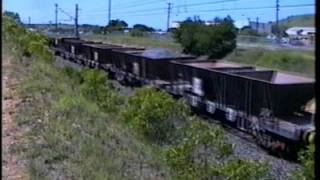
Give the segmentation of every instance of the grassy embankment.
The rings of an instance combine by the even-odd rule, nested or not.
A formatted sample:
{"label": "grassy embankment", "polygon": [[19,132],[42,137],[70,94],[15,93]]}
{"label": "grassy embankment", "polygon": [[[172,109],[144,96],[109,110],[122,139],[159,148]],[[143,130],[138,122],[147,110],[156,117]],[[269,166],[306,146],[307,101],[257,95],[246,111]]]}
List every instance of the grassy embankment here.
{"label": "grassy embankment", "polygon": [[[52,64],[53,58],[45,46],[46,42],[42,37],[28,32],[14,25],[12,21],[5,19],[5,43],[16,55],[16,63],[21,66],[24,83],[20,86],[19,95],[24,101],[19,106],[19,112],[15,120],[20,126],[30,129],[27,135],[28,141],[28,146],[19,148],[21,152],[25,154],[32,179],[177,179],[255,179],[268,178],[268,166],[261,162],[253,162],[239,159],[233,156],[232,146],[225,140],[223,132],[219,127],[213,127],[195,117],[191,116],[187,107],[181,102],[177,102],[167,95],[148,88],[139,90],[131,97],[125,97],[119,96],[103,74],[95,70],[84,70],[79,72],[68,68],[57,69]],[[20,60],[24,54],[30,57],[23,61]]]}
{"label": "grassy embankment", "polygon": [[[16,57],[15,63],[20,66],[23,77],[23,84],[19,86],[19,95],[24,101],[18,106],[19,111],[15,119],[20,128],[30,129],[26,135],[28,146],[16,148],[16,152],[24,153],[28,167],[32,179],[184,179],[207,178],[218,177],[236,179],[247,177],[254,179],[267,176],[267,164],[237,159],[233,154],[232,146],[225,140],[223,132],[220,127],[213,127],[195,117],[191,116],[187,107],[181,102],[177,102],[166,94],[147,88],[139,90],[131,97],[123,97],[119,96],[108,81],[103,73],[95,70],[84,70],[79,72],[68,68],[55,68],[52,64],[54,59],[45,46],[46,42],[42,37],[28,32],[17,26],[5,17],[5,44],[7,50],[12,50]],[[203,150],[211,155],[203,155]]]}
{"label": "grassy embankment", "polygon": [[[253,48],[247,49],[237,48],[236,50],[224,59],[225,60],[245,64],[255,65],[256,66],[297,73],[304,75],[310,76],[314,76],[315,60],[315,56],[314,51],[290,50],[269,50],[261,48]],[[175,51],[181,51],[181,46],[172,40],[168,40],[168,38],[161,39],[163,40],[145,37],[133,37],[126,35],[91,35],[84,38],[97,41],[103,41],[103,42],[120,44],[133,45],[148,47],[158,47],[171,49]]]}

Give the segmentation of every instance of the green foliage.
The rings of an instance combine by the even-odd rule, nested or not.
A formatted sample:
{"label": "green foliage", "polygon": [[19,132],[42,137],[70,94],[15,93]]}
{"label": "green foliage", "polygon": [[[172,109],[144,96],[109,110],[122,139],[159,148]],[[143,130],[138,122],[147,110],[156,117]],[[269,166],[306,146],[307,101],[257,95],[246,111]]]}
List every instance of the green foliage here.
{"label": "green foliage", "polygon": [[227,179],[238,180],[242,180],[244,179],[249,180],[264,179],[268,179],[267,177],[268,167],[266,164],[257,162],[241,160],[232,160],[223,165],[220,171],[221,175]]}
{"label": "green foliage", "polygon": [[141,135],[147,139],[156,141],[157,143],[161,143],[168,140],[168,139],[173,132],[175,128],[173,122],[173,120],[177,119],[184,120],[185,117],[189,112],[186,106],[182,103],[178,103],[172,98],[167,94],[163,92],[159,92],[151,88],[144,88],[137,90],[135,95],[129,98],[127,108],[126,106],[121,114],[123,120],[130,126],[135,129],[138,134]]}
{"label": "green foliage", "polygon": [[4,11],[3,15],[11,18],[18,24],[21,25],[22,23],[20,17],[21,16],[17,13],[9,11]]}
{"label": "green foliage", "polygon": [[44,61],[52,62],[53,58],[53,56],[50,52],[47,46],[48,42],[46,38],[44,36],[30,32],[26,31],[23,27],[19,26],[16,22],[9,17],[5,16],[3,16],[3,28],[2,30],[4,35],[4,39],[9,42],[15,42],[15,44],[16,48],[20,50],[23,54],[27,56],[31,56],[36,59],[38,59]]}
{"label": "green foliage", "polygon": [[130,31],[130,36],[136,37],[140,37],[144,36],[144,32],[142,30],[138,29],[133,29],[131,30]]}
{"label": "green foliage", "polygon": [[111,20],[108,25],[104,28],[104,32],[106,33],[110,33],[116,31],[123,31],[126,27],[127,29],[128,25],[125,21],[117,19],[115,20]]}
{"label": "green foliage", "polygon": [[155,29],[151,27],[147,26],[143,24],[135,24],[133,27],[133,29],[135,29],[145,32],[151,32],[155,31]]}
{"label": "green foliage", "polygon": [[[30,141],[26,150],[26,156],[31,175],[31,179],[53,179],[58,176],[63,179],[145,179],[149,179],[161,173],[163,179],[168,179],[168,174],[163,169],[162,165],[152,159],[150,153],[151,151],[149,146],[145,146],[132,137],[132,133],[117,121],[118,116],[111,113],[105,113],[98,104],[84,95],[83,89],[78,87],[86,83],[91,86],[101,89],[97,84],[106,84],[102,75],[97,74],[90,72],[81,73],[70,69],[56,69],[50,64],[40,61],[28,61],[31,67],[24,84],[28,88],[21,92],[31,98],[18,106],[21,108],[16,120],[31,128],[31,131],[27,135]],[[143,169],[139,171],[136,167],[140,164],[143,164]],[[79,81],[77,78],[79,75],[84,77]],[[91,92],[94,90],[90,89],[84,92]]]}
{"label": "green foliage", "polygon": [[203,23],[199,18],[195,18],[194,20],[188,19],[183,22],[178,29],[173,30],[174,38],[182,45],[184,53],[191,53],[197,55],[207,55],[211,58],[221,58],[225,56],[236,48],[236,38],[237,32],[235,27],[233,24],[233,20],[229,16],[223,19],[217,18],[216,17],[215,22],[217,24],[208,26]]}
{"label": "green foliage", "polygon": [[303,15],[300,15],[290,16],[285,19],[281,20],[280,19],[280,24],[285,24],[289,27],[299,26],[300,27],[314,27],[315,25],[315,14],[307,14]]}
{"label": "green foliage", "polygon": [[307,149],[300,152],[298,160],[301,162],[301,167],[293,174],[292,179],[295,180],[301,180],[299,179],[310,180],[315,179],[315,157],[314,159],[315,153],[315,146],[314,144],[310,144]]}
{"label": "green foliage", "polygon": [[294,51],[287,51],[281,50],[273,51],[256,48],[255,49],[247,50],[238,49],[235,51],[228,57],[226,59],[230,61],[246,64],[254,65],[258,66],[271,68],[288,71],[297,72],[310,75],[314,75],[314,63],[315,59],[314,56],[314,52]]}
{"label": "green foliage", "polygon": [[[211,158],[219,159],[223,157],[227,157],[233,153],[233,150],[231,144],[226,143],[223,132],[220,128],[211,126],[201,120],[191,118],[186,126],[179,130],[178,137],[179,141],[177,145],[167,150],[166,155],[166,161],[178,179],[209,179],[214,177],[218,175],[217,169],[210,159]],[[197,160],[201,162],[196,163]],[[201,151],[205,151],[201,153]]]}
{"label": "green foliage", "polygon": [[97,103],[99,107],[100,107],[104,110],[109,112],[113,112],[117,110],[117,105],[121,105],[121,101],[120,97],[113,93],[111,85],[109,84],[105,75],[100,71],[96,70],[89,69],[82,72],[81,71],[82,83],[80,87],[80,88],[83,95],[88,98],[92,101]]}

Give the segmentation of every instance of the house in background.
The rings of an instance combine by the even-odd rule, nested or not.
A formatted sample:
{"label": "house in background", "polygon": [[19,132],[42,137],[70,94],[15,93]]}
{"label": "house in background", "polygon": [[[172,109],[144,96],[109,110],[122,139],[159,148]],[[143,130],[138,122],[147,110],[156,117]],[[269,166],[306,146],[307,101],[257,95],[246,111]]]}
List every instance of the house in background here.
{"label": "house in background", "polygon": [[291,27],[285,31],[286,33],[289,37],[289,42],[292,44],[303,45],[307,46],[311,46],[315,45],[315,27]]}

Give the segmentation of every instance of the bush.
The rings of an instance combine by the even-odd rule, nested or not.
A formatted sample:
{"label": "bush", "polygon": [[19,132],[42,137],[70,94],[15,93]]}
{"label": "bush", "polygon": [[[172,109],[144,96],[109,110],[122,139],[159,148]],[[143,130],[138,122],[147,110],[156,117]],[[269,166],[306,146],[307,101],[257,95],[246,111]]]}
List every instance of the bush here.
{"label": "bush", "polygon": [[315,158],[314,160],[315,152],[315,146],[314,144],[310,144],[307,149],[300,152],[298,160],[301,162],[301,166],[295,174],[294,172],[292,179],[295,180],[304,179],[308,180],[315,179],[315,162],[314,164]]}
{"label": "bush", "polygon": [[135,24],[133,27],[133,29],[135,29],[145,32],[151,32],[155,31],[154,28],[146,26],[147,25],[139,24]]}
{"label": "bush", "polygon": [[138,134],[150,140],[155,140],[158,144],[168,140],[174,129],[174,121],[182,120],[186,117],[189,112],[186,105],[177,102],[167,94],[163,92],[159,92],[151,88],[144,88],[137,90],[135,95],[129,98],[128,103],[121,115],[124,122],[128,123],[130,127],[134,128]]}
{"label": "bush", "polygon": [[177,42],[181,44],[185,53],[191,53],[197,55],[207,55],[211,58],[222,58],[232,51],[236,48],[236,38],[237,32],[235,27],[233,24],[233,20],[229,17],[223,19],[215,18],[215,23],[217,24],[208,26],[203,23],[200,19],[195,18],[194,20],[188,19],[184,21],[178,29],[173,30],[173,35]]}
{"label": "bush", "polygon": [[4,39],[8,42],[15,42],[15,46],[18,50],[22,51],[22,54],[26,56],[31,56],[34,58],[45,61],[52,62],[53,60],[53,56],[50,52],[47,46],[48,42],[46,38],[44,36],[26,31],[24,28],[19,25],[13,20],[7,16],[3,16],[2,18],[4,22],[2,31],[4,35]]}
{"label": "bush", "polygon": [[218,175],[217,169],[212,161],[231,155],[233,151],[231,144],[226,143],[224,137],[223,132],[220,128],[211,126],[201,120],[191,118],[190,122],[183,128],[179,130],[179,136],[177,137],[180,141],[177,146],[170,148],[166,153],[166,162],[176,175],[178,179],[210,179]]}
{"label": "bush", "polygon": [[80,87],[82,94],[90,100],[98,104],[99,108],[100,106],[104,111],[111,112],[115,112],[117,109],[117,105],[121,105],[121,100],[112,90],[111,84],[109,83],[108,82],[106,77],[102,72],[95,70],[89,69],[81,72],[81,79],[82,83]]}
{"label": "bush", "polygon": [[130,32],[130,36],[137,37],[142,37],[144,34],[144,32],[138,29],[132,29]]}
{"label": "bush", "polygon": [[261,178],[267,179],[268,166],[266,164],[262,163],[249,161],[241,160],[232,160],[228,162],[220,169],[220,173],[223,174],[221,175],[227,179],[240,180],[247,179],[245,180],[250,180],[263,179]]}

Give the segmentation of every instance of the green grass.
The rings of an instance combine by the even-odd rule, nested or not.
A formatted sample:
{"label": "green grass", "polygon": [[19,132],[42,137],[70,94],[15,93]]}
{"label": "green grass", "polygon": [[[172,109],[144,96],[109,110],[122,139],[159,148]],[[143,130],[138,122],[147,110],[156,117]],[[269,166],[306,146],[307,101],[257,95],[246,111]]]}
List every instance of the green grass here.
{"label": "green grass", "polygon": [[[23,83],[20,84],[18,94],[23,100],[14,119],[20,126],[30,129],[26,135],[28,146],[24,148],[31,179],[166,179],[194,179],[199,178],[212,179],[216,177],[220,179],[259,179],[268,177],[268,164],[238,159],[233,152],[233,147],[226,139],[220,126],[212,126],[208,123],[198,118],[191,116],[186,112],[181,116],[177,116],[185,108],[177,106],[171,97],[149,89],[143,89],[131,97],[122,97],[120,102],[113,101],[119,96],[102,74],[95,70],[76,72],[71,69],[60,69],[53,66],[51,61],[45,61],[41,58],[47,58],[45,49],[39,51],[46,56],[38,56],[38,51],[32,51],[31,57],[24,61],[20,60],[22,52],[17,56],[15,63],[23,73],[17,75],[23,77]],[[149,141],[139,137],[145,135],[145,128],[150,129],[150,125],[159,130],[158,125],[163,125],[159,116],[174,125],[182,116],[187,124],[183,127],[172,126],[172,133],[174,141],[159,144],[155,141]],[[204,159],[204,164],[198,155],[202,154],[202,146],[213,150]],[[167,112],[167,103],[178,108],[173,116],[171,111]],[[132,126],[127,121],[139,122],[139,126]],[[184,177],[179,173],[179,165],[185,165],[182,170]],[[168,150],[170,150],[172,159],[166,159]],[[126,114],[126,121],[121,120],[121,115]],[[6,45],[17,43],[10,40]],[[155,125],[154,121],[156,118],[160,119]],[[142,132],[137,131],[137,127],[143,130]],[[215,155],[217,159],[209,160]],[[140,113],[135,113],[138,108]]]}
{"label": "green grass", "polygon": [[[225,56],[224,60],[235,62],[242,64],[246,64],[253,65],[261,67],[268,68],[296,73],[309,76],[314,76],[315,58],[314,51],[290,50],[268,50],[261,48],[251,48],[243,49],[239,47],[226,57]],[[162,39],[155,39],[148,37],[132,37],[128,35],[91,35],[83,38],[90,40],[101,41],[109,43],[123,44],[132,46],[155,47],[159,47],[166,48],[181,52],[181,46],[170,39],[166,38]],[[265,40],[260,38],[262,44],[266,43]]]}
{"label": "green grass", "polygon": [[165,39],[155,39],[148,37],[134,37],[127,35],[91,35],[89,36],[85,36],[84,39],[99,41],[110,43],[119,44],[141,46],[141,47],[152,48],[159,47],[164,48],[171,49],[175,51],[181,51],[181,47],[177,42],[176,44],[173,40]]}
{"label": "green grass", "polygon": [[314,27],[315,25],[315,15],[298,15],[296,16],[291,16],[285,19],[279,21],[280,25],[284,25],[288,27],[292,27],[296,26],[301,27]]}
{"label": "green grass", "polygon": [[151,179],[155,176],[162,176],[163,179],[171,179],[165,166],[157,158],[159,148],[153,148],[134,138],[129,130],[118,122],[118,117],[101,109],[98,104],[95,103],[83,96],[78,84],[67,76],[64,71],[51,67],[51,65],[32,61],[31,68],[24,85],[20,90],[21,95],[27,95],[31,97],[32,101],[21,105],[20,113],[16,120],[19,124],[35,128],[28,136],[30,139],[30,145],[27,152],[27,157],[31,174],[34,179],[42,179],[46,177],[53,180],[55,176],[61,176],[65,178],[71,177],[83,179],[137,179],[144,178]]}
{"label": "green grass", "polygon": [[252,49],[236,49],[235,51],[225,58],[225,60],[244,64],[253,65],[260,67],[270,68],[272,69],[293,72],[304,75],[309,76],[314,76],[315,64],[315,59],[314,52],[310,51],[305,51],[283,50],[278,50],[274,51],[256,48]]}

